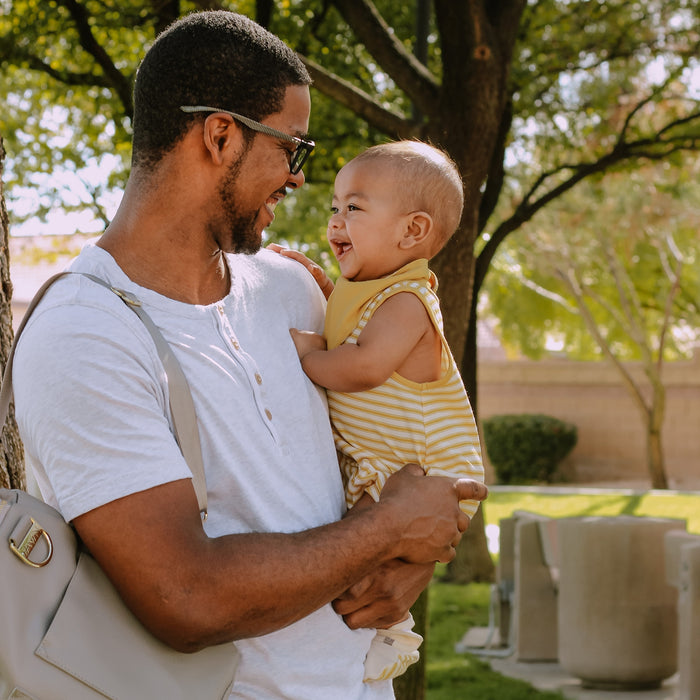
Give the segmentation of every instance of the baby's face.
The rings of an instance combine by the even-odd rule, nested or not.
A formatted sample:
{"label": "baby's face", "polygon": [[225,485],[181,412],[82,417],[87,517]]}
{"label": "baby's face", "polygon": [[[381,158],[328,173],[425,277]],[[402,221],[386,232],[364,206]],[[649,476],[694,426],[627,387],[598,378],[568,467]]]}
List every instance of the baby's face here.
{"label": "baby's face", "polygon": [[410,212],[402,209],[402,197],[392,176],[392,169],[375,162],[351,162],[341,169],[336,177],[327,237],[333,252],[339,263],[341,274],[348,279],[356,281],[375,279],[389,275],[413,259],[401,245],[407,233]]}

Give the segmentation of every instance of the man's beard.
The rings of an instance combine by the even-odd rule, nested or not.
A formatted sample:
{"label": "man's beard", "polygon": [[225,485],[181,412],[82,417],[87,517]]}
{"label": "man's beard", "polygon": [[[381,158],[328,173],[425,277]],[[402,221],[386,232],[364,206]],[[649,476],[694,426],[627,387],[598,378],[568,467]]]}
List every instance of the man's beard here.
{"label": "man's beard", "polygon": [[236,200],[235,184],[246,154],[230,165],[225,178],[221,183],[218,191],[221,205],[220,217],[216,218],[216,225],[227,227],[227,233],[224,240],[220,240],[221,249],[225,252],[251,254],[258,252],[261,246],[261,235],[256,229],[257,211],[246,213],[241,212]]}

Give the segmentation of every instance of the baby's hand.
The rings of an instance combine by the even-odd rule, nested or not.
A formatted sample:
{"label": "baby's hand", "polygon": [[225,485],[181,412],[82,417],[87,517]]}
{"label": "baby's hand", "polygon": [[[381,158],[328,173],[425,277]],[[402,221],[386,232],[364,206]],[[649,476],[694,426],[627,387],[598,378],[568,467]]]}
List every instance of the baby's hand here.
{"label": "baby's hand", "polygon": [[322,335],[309,331],[301,331],[292,327],[290,332],[300,360],[303,360],[304,356],[313,351],[321,350],[322,351],[326,350],[326,342]]}
{"label": "baby's hand", "polygon": [[311,274],[327,300],[334,288],[334,284],[325,272],[323,268],[299,251],[283,247],[278,244],[270,243],[267,248],[285,257],[291,258],[302,264]]}

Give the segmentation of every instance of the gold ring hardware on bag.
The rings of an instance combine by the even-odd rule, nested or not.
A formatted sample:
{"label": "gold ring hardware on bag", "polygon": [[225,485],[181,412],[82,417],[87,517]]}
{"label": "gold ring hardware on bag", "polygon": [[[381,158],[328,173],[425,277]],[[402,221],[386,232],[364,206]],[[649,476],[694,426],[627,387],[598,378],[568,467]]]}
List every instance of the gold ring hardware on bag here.
{"label": "gold ring hardware on bag", "polygon": [[[26,533],[18,545],[12,534],[9,539],[9,547],[16,556],[26,564],[34,568],[40,568],[48,564],[52,557],[53,551],[53,545],[49,535],[33,518],[29,518],[29,527]],[[42,561],[36,562],[31,560],[30,556],[34,548],[42,537],[43,537],[47,545],[47,553],[45,557]]]}

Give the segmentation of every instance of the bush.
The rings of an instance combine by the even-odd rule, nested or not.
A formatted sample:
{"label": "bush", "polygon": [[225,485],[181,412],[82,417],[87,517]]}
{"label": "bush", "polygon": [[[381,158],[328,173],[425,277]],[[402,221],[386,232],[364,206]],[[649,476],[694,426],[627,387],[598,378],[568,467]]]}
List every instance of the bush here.
{"label": "bush", "polygon": [[495,471],[499,484],[525,484],[533,482],[550,482],[558,465],[574,447],[577,441],[577,427],[550,416],[539,414],[522,414],[494,416],[484,420],[483,427],[486,451]]}

